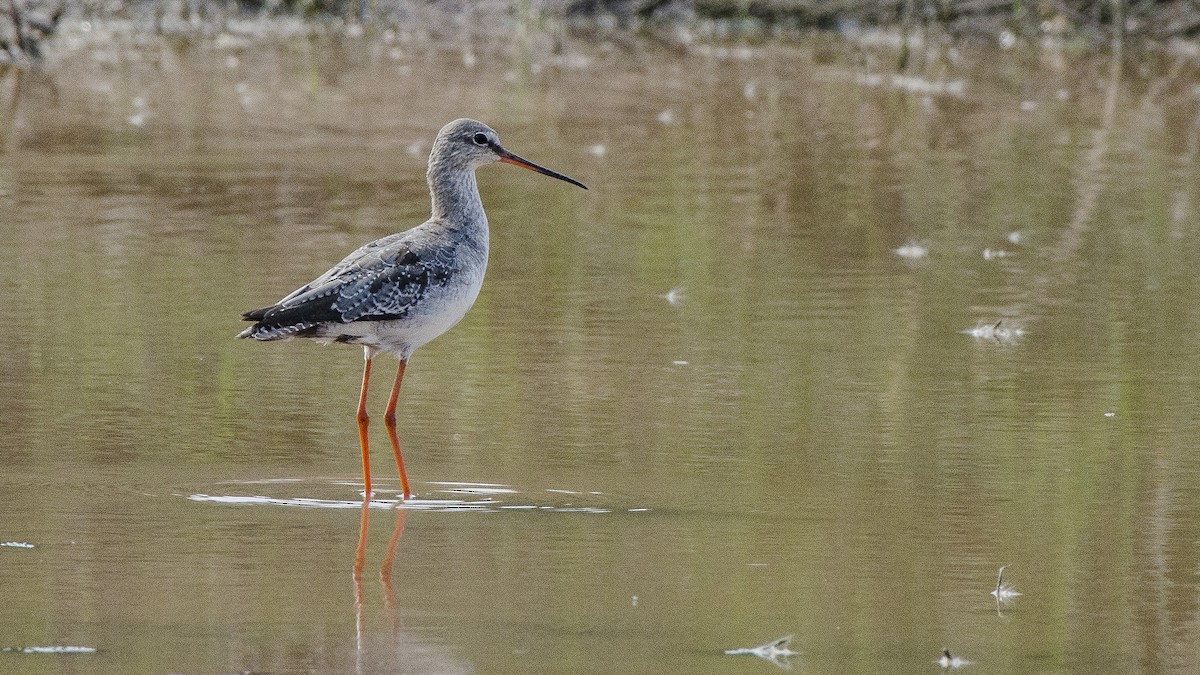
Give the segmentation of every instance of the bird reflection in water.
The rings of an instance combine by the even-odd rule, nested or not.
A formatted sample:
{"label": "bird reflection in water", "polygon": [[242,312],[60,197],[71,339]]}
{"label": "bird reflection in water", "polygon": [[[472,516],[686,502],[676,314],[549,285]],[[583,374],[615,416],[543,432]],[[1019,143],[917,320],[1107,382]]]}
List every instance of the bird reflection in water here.
{"label": "bird reflection in water", "polygon": [[[363,502],[361,509],[360,526],[352,573],[355,597],[356,657],[356,672],[362,672],[362,659],[365,650],[364,639],[364,596],[363,575],[366,563],[366,546],[369,527],[370,499],[366,498]],[[400,625],[396,605],[392,577],[396,548],[403,533],[407,511],[403,509],[392,509],[395,514],[394,528],[381,563],[379,575],[386,613],[389,621],[393,638],[398,637]]]}

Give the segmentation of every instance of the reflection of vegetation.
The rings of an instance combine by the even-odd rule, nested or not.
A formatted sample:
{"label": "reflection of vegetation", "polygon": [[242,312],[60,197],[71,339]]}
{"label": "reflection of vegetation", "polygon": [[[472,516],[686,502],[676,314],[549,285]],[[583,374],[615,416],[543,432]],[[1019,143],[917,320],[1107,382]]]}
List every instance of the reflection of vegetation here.
{"label": "reflection of vegetation", "polygon": [[7,6],[0,6],[0,15],[4,20],[0,25],[0,63],[22,63],[40,58],[42,51],[42,42],[54,34],[66,9],[65,3],[61,2],[43,8],[27,7],[24,0],[8,0]]}

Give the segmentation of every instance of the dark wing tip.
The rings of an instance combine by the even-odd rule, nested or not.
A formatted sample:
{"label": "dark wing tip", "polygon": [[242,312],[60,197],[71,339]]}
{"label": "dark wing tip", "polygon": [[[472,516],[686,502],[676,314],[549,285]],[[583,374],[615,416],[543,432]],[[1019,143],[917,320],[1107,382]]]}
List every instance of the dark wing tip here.
{"label": "dark wing tip", "polygon": [[275,308],[275,306],[268,307],[244,312],[241,316],[242,320],[249,321],[259,321],[263,319],[269,311]]}

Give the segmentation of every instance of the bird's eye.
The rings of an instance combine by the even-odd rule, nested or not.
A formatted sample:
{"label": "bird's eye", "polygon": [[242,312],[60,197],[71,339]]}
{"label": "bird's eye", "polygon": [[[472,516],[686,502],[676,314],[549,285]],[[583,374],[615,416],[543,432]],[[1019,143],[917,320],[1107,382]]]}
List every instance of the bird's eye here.
{"label": "bird's eye", "polygon": [[473,135],[473,142],[478,145],[483,146],[488,145],[489,141],[487,135],[481,132],[479,132]]}

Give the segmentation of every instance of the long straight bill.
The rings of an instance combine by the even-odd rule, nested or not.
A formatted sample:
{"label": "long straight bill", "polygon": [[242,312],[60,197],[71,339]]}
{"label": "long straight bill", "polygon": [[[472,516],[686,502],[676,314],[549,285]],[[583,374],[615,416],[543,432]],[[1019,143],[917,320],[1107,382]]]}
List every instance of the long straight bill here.
{"label": "long straight bill", "polygon": [[534,163],[506,150],[498,145],[492,145],[493,149],[500,157],[499,161],[521,167],[570,183],[586,190],[587,186],[580,182],[563,174],[557,172]]}

